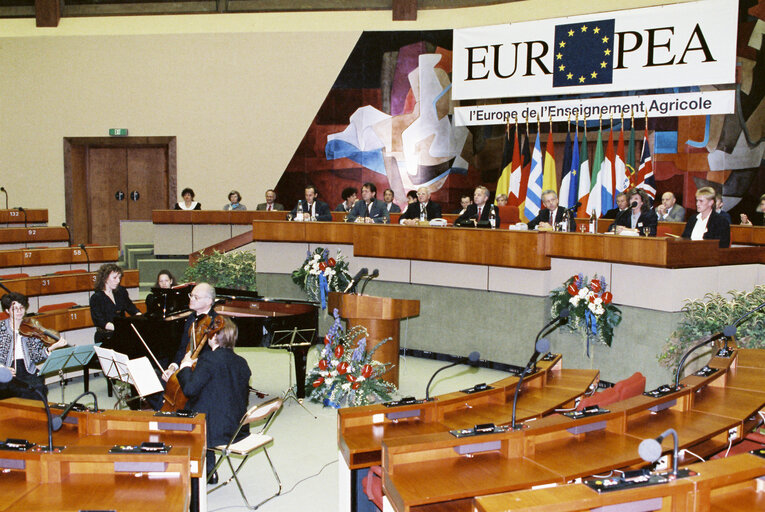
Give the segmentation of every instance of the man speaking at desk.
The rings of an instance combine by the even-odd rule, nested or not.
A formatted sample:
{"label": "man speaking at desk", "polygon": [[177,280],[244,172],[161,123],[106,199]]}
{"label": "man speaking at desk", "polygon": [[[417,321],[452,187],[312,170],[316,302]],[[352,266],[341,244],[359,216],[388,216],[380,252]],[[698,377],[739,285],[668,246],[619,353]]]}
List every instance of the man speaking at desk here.
{"label": "man speaking at desk", "polygon": [[376,198],[376,187],[372,182],[368,182],[363,185],[361,190],[362,200],[356,202],[346,218],[347,222],[382,223],[389,223],[390,217],[385,202]]}
{"label": "man speaking at desk", "polygon": [[309,184],[305,188],[305,200],[300,200],[290,213],[290,219],[300,221],[309,221],[314,220],[327,222],[332,221],[332,216],[328,204],[317,199],[318,194],[314,185]]}
{"label": "man speaking at desk", "polygon": [[[558,197],[556,192],[552,190],[546,190],[542,192],[542,202],[544,207],[534,219],[528,223],[528,230],[541,229],[553,230],[555,226],[562,222],[564,217],[565,209],[558,206]],[[572,231],[569,226],[569,231]],[[569,223],[572,222],[570,218]]]}
{"label": "man speaking at desk", "polygon": [[483,186],[478,186],[474,192],[473,203],[468,206],[455,222],[455,226],[470,226],[483,227],[495,229],[499,227],[500,222],[498,210],[492,205],[487,204],[490,194],[487,188]]}
{"label": "man speaking at desk", "polygon": [[418,224],[420,220],[430,220],[442,217],[442,211],[440,205],[434,202],[430,201],[430,190],[426,187],[420,187],[417,192],[418,202],[411,204],[400,218],[400,224],[409,225],[414,225]]}

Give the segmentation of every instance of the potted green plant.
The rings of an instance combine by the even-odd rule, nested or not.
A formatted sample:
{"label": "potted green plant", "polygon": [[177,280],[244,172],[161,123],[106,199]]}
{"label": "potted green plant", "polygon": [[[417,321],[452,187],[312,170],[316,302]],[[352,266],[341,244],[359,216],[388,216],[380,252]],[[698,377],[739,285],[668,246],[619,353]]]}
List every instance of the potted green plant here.
{"label": "potted green plant", "polygon": [[216,251],[212,253],[200,257],[193,266],[189,266],[184,273],[184,277],[187,281],[200,282],[206,282],[218,287],[231,288],[243,290],[256,291],[256,257],[253,251],[232,251],[223,253]]}

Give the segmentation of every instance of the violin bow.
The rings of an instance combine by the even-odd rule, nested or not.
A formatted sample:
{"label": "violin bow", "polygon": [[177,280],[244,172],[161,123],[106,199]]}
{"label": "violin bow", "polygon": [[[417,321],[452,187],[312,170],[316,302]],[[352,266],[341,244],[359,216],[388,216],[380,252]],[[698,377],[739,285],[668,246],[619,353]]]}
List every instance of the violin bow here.
{"label": "violin bow", "polygon": [[162,373],[166,371],[160,364],[151,350],[133,323],[130,324],[130,325],[148,352],[155,363]]}

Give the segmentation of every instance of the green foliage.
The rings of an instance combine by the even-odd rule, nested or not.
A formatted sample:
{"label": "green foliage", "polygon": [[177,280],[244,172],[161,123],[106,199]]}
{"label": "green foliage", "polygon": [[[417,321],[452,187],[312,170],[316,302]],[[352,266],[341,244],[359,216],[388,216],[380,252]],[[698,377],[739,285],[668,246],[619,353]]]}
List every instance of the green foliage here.
{"label": "green foliage", "polygon": [[337,252],[337,259],[330,257],[328,249],[317,247],[313,252],[307,251],[306,259],[291,275],[293,282],[303,290],[311,301],[320,302],[322,283],[326,283],[325,291],[343,291],[351,280],[348,268],[348,263],[339,250]]}
{"label": "green foliage", "polygon": [[[740,316],[765,302],[765,285],[760,285],[749,292],[729,291],[730,299],[720,294],[714,293],[707,293],[703,299],[687,300],[682,310],[683,318],[677,328],[668,339],[657,359],[661,365],[675,371],[682,356],[691,345],[697,341],[719,332]],[[738,346],[746,348],[765,348],[765,314],[759,311],[746,320],[738,327],[736,341]]]}
{"label": "green foliage", "polygon": [[592,280],[580,273],[566,280],[562,286],[551,291],[551,315],[556,318],[564,308],[569,310],[568,322],[561,329],[582,334],[587,337],[589,323],[591,340],[597,341],[610,347],[612,343],[614,330],[622,320],[621,310],[612,303],[613,297],[611,293],[607,291],[606,277],[594,275]]}
{"label": "green foliage", "polygon": [[255,253],[250,251],[234,251],[223,253],[215,251],[211,254],[200,257],[194,266],[188,267],[184,273],[185,281],[206,282],[215,286],[252,291],[256,291],[256,260]]}

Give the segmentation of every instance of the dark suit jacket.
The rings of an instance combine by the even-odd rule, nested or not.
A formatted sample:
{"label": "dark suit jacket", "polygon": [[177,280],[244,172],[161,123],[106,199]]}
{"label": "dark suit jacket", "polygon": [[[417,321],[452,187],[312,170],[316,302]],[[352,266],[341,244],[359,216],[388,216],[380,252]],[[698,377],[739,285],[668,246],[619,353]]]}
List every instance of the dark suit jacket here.
{"label": "dark suit jacket", "polygon": [[613,209],[608,210],[605,215],[604,215],[600,218],[607,219],[616,219],[616,217],[619,213],[621,211],[617,208],[613,208]]}
{"label": "dark suit jacket", "polygon": [[[646,226],[650,229],[649,236],[656,236],[657,231],[658,217],[654,209],[652,208],[646,212],[642,213],[638,219],[636,226],[639,232],[640,236],[645,236],[643,231]],[[631,228],[631,211],[625,211],[609,228],[609,230],[618,225],[628,228]]]}
{"label": "dark suit jacket", "polygon": [[97,329],[94,338],[94,342],[98,343],[110,338],[113,334],[113,331],[105,331],[105,324],[112,322],[115,317],[122,317],[126,313],[132,316],[140,312],[130,298],[126,289],[119,285],[113,292],[115,303],[102,291],[95,292],[89,299],[90,311],[91,317],[94,325]]}
{"label": "dark suit jacket", "polygon": [[[332,221],[332,217],[330,209],[327,203],[323,202],[324,201],[315,200],[315,213],[317,221]],[[299,201],[302,207],[304,213],[308,212],[308,207],[307,203],[304,199]],[[294,219],[297,212],[297,204],[290,213],[291,217]]]}
{"label": "dark suit jacket", "polygon": [[[401,211],[400,207],[396,204],[394,203],[390,203],[390,206],[389,213],[400,213]],[[387,202],[386,204],[386,209],[387,207]]]}
{"label": "dark suit jacket", "polygon": [[[427,203],[426,210],[426,220],[430,220],[442,217],[442,211],[440,205],[431,200]],[[410,204],[406,211],[401,215],[400,220],[411,219],[419,219],[420,215],[421,206],[419,202]]]}
{"label": "dark suit jacket", "polygon": [[201,353],[194,369],[184,368],[178,372],[178,380],[182,390],[189,399],[187,407],[192,410],[206,415],[207,429],[207,443],[209,447],[227,443],[235,433],[236,429],[248,406],[250,370],[246,360],[229,349],[219,347],[215,350],[207,350]]}
{"label": "dark suit jacket", "polygon": [[347,222],[353,222],[360,217],[371,217],[375,223],[390,223],[390,217],[385,202],[378,199],[373,199],[370,203],[368,209],[366,203],[362,200],[357,201],[347,217]]}
{"label": "dark suit jacket", "polygon": [[[283,211],[284,209],[283,205],[279,203],[273,203],[273,211]],[[261,203],[256,206],[256,210],[259,210],[263,211],[267,210],[267,203]]]}
{"label": "dark suit jacket", "polygon": [[[173,360],[179,366],[184,357],[191,337],[190,334],[190,330],[193,323],[198,319],[202,319],[205,315],[196,316],[193,312],[187,319],[184,325],[182,337],[179,347]],[[207,314],[214,319],[217,315],[217,312],[213,309]],[[210,347],[206,346],[202,349],[202,352],[208,351]]]}
{"label": "dark suit jacket", "polygon": [[347,209],[345,203],[346,202],[342,202],[333,210],[336,212],[348,212],[351,211]]}
{"label": "dark suit jacket", "polygon": [[[491,227],[488,223],[491,213],[491,209],[494,208],[495,219],[495,223],[494,227],[495,229],[499,228],[500,224],[499,210],[495,205],[485,204],[482,209],[481,216],[478,220],[480,222],[485,222],[486,224],[479,225],[478,227]],[[470,204],[467,208],[465,212],[456,219],[455,226],[466,223],[466,226],[473,226],[471,220],[476,218],[478,207],[474,204]]]}
{"label": "dark suit jacket", "polygon": [[[528,229],[532,230],[536,228],[540,222],[546,222],[554,226],[561,222],[563,219],[565,208],[559,206],[556,211],[554,222],[550,221],[551,212],[546,208],[542,208],[537,216],[533,220],[528,223]],[[569,231],[575,231],[575,223],[574,216],[569,216]]]}
{"label": "dark suit jacket", "polygon": [[[715,239],[719,240],[719,248],[730,248],[730,224],[722,215],[712,211],[707,222],[707,229],[703,236],[705,240]],[[697,215],[692,215],[688,220],[682,235],[683,238],[690,239],[693,230],[697,220]]]}

